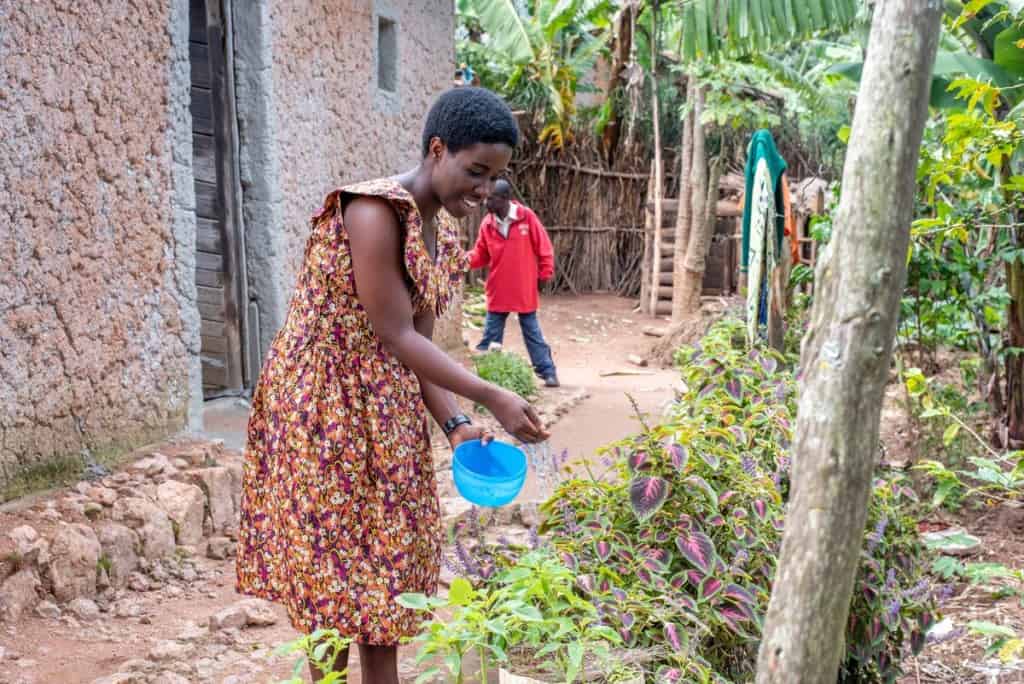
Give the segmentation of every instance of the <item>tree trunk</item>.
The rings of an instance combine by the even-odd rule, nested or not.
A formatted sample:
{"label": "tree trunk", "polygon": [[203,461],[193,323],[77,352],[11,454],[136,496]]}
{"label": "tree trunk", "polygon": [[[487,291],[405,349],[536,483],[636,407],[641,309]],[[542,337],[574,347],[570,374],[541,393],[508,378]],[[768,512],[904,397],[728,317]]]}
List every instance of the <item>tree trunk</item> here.
{"label": "tree trunk", "polygon": [[654,141],[655,184],[654,191],[654,232],[652,250],[652,279],[650,296],[650,308],[653,315],[657,312],[661,255],[662,227],[663,172],[660,127],[660,114],[657,77],[658,51],[658,23],[659,5],[658,0],[653,0],[651,8],[652,24],[651,53],[652,113]]}
{"label": "tree trunk", "polygon": [[[1012,353],[1005,356],[1007,386],[1006,397],[1007,425],[1007,446],[1017,450],[1024,441],[1024,354]],[[1018,256],[1006,266],[1008,291],[1011,299],[1007,312],[1008,346],[1012,348],[1024,348],[1024,261]],[[1018,249],[1024,248],[1024,235],[1019,231],[1015,231],[1014,240]]]}
{"label": "tree trunk", "polygon": [[880,0],[876,6],[843,176],[841,201],[835,219],[836,232],[817,268],[817,285],[810,327],[803,346],[801,394],[793,453],[793,486],[779,562],[758,659],[757,684],[835,684],[844,648],[844,633],[861,548],[879,429],[880,410],[891,358],[900,298],[906,279],[906,261],[915,192],[915,173],[927,108],[931,71],[936,52],[942,3],[918,0]]}
{"label": "tree trunk", "polygon": [[[645,211],[644,253],[642,263],[640,305],[641,311],[650,315],[655,315],[655,310],[651,308],[650,288],[658,285],[652,276],[653,258],[654,220],[652,211]],[[652,160],[647,189],[645,207],[653,202],[653,196],[656,178],[654,161]]]}
{"label": "tree trunk", "polygon": [[618,14],[616,21],[615,43],[613,47],[613,57],[608,86],[604,96],[612,109],[602,135],[602,146],[609,169],[614,166],[622,128],[620,112],[615,102],[616,92],[621,86],[623,79],[623,72],[630,59],[632,48],[632,32],[635,8],[632,4],[626,4]]}
{"label": "tree trunk", "polygon": [[672,324],[678,324],[686,314],[683,304],[682,280],[680,276],[684,270],[692,222],[692,204],[689,200],[689,179],[693,156],[694,121],[693,104],[697,88],[692,79],[687,79],[687,112],[683,120],[680,146],[679,185],[674,247],[672,314]]}
{"label": "tree trunk", "polygon": [[704,105],[704,88],[694,87],[692,152],[687,197],[681,197],[680,202],[688,201],[690,205],[690,218],[691,224],[683,268],[674,272],[673,318],[677,321],[700,315],[700,299],[707,252],[710,242],[706,212],[708,189],[708,177],[705,130],[701,121]]}

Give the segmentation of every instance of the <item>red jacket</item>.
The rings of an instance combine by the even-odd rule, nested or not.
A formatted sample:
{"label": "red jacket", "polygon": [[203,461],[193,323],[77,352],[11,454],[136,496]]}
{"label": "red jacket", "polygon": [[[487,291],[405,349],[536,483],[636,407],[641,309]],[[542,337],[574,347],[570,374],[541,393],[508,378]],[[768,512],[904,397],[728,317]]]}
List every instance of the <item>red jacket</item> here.
{"label": "red jacket", "polygon": [[533,313],[539,307],[538,282],[550,280],[554,274],[554,257],[552,245],[545,229],[533,211],[521,204],[512,201],[516,214],[509,228],[508,237],[503,237],[498,228],[496,217],[490,213],[482,220],[476,245],[469,254],[471,269],[490,268],[485,288],[488,311],[504,313]]}

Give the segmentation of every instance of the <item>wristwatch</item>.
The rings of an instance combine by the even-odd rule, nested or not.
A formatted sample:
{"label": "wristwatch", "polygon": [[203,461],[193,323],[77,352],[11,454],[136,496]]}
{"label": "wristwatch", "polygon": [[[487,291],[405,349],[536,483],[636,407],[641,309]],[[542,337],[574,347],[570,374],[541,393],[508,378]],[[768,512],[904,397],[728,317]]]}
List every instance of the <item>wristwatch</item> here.
{"label": "wristwatch", "polygon": [[442,429],[446,438],[460,426],[473,424],[469,417],[464,414],[457,414],[449,419],[442,425]]}

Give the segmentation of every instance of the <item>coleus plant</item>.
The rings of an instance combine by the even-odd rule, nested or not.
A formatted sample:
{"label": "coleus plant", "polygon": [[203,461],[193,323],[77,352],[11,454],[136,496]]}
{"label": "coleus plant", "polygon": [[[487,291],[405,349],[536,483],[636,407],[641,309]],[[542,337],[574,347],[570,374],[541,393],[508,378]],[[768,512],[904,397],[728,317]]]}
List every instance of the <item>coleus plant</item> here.
{"label": "coleus plant", "polygon": [[[607,448],[604,462],[616,476],[566,481],[543,507],[547,519],[542,527],[565,564],[576,572],[578,589],[593,602],[603,622],[617,630],[627,646],[663,648],[666,655],[658,681],[725,681],[749,677],[754,664],[784,522],[784,503],[788,490],[788,456],[796,398],[794,382],[781,357],[768,350],[745,351],[741,324],[723,321],[712,328],[699,347],[681,350],[677,356],[685,386],[663,422]],[[905,645],[918,642],[935,615],[931,591],[920,588],[922,547],[900,525],[882,531],[882,539],[870,547],[858,588],[870,601],[854,601],[849,637],[859,641],[869,629],[870,645],[850,653],[843,672],[864,681],[885,681],[897,668]],[[897,516],[892,486],[885,482],[876,489],[873,515]],[[892,594],[914,589],[913,593],[894,605]],[[875,630],[876,617],[884,632]]]}

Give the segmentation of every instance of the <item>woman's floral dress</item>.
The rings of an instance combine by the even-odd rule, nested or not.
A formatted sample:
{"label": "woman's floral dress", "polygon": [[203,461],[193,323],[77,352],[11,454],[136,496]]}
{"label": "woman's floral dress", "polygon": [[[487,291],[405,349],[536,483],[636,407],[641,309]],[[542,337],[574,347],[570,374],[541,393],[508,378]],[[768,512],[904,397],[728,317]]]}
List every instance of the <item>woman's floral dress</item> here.
{"label": "woman's floral dress", "polygon": [[421,217],[411,195],[394,180],[384,179],[349,186],[331,193],[313,220],[302,269],[285,325],[277,335],[263,367],[253,400],[245,459],[237,567],[237,590],[285,604],[295,629],[306,632],[330,627],[362,644],[391,645],[417,632],[422,618],[396,604],[395,598],[404,592],[434,593],[438,581],[441,549],[440,516],[429,437],[428,417],[416,375],[383,347],[359,301],[355,287],[349,243],[342,216],[346,202],[356,196],[377,196],[391,202],[404,232],[404,266],[415,311],[444,313],[467,267],[454,221],[442,212],[437,231],[436,260],[432,260],[423,242]]}

